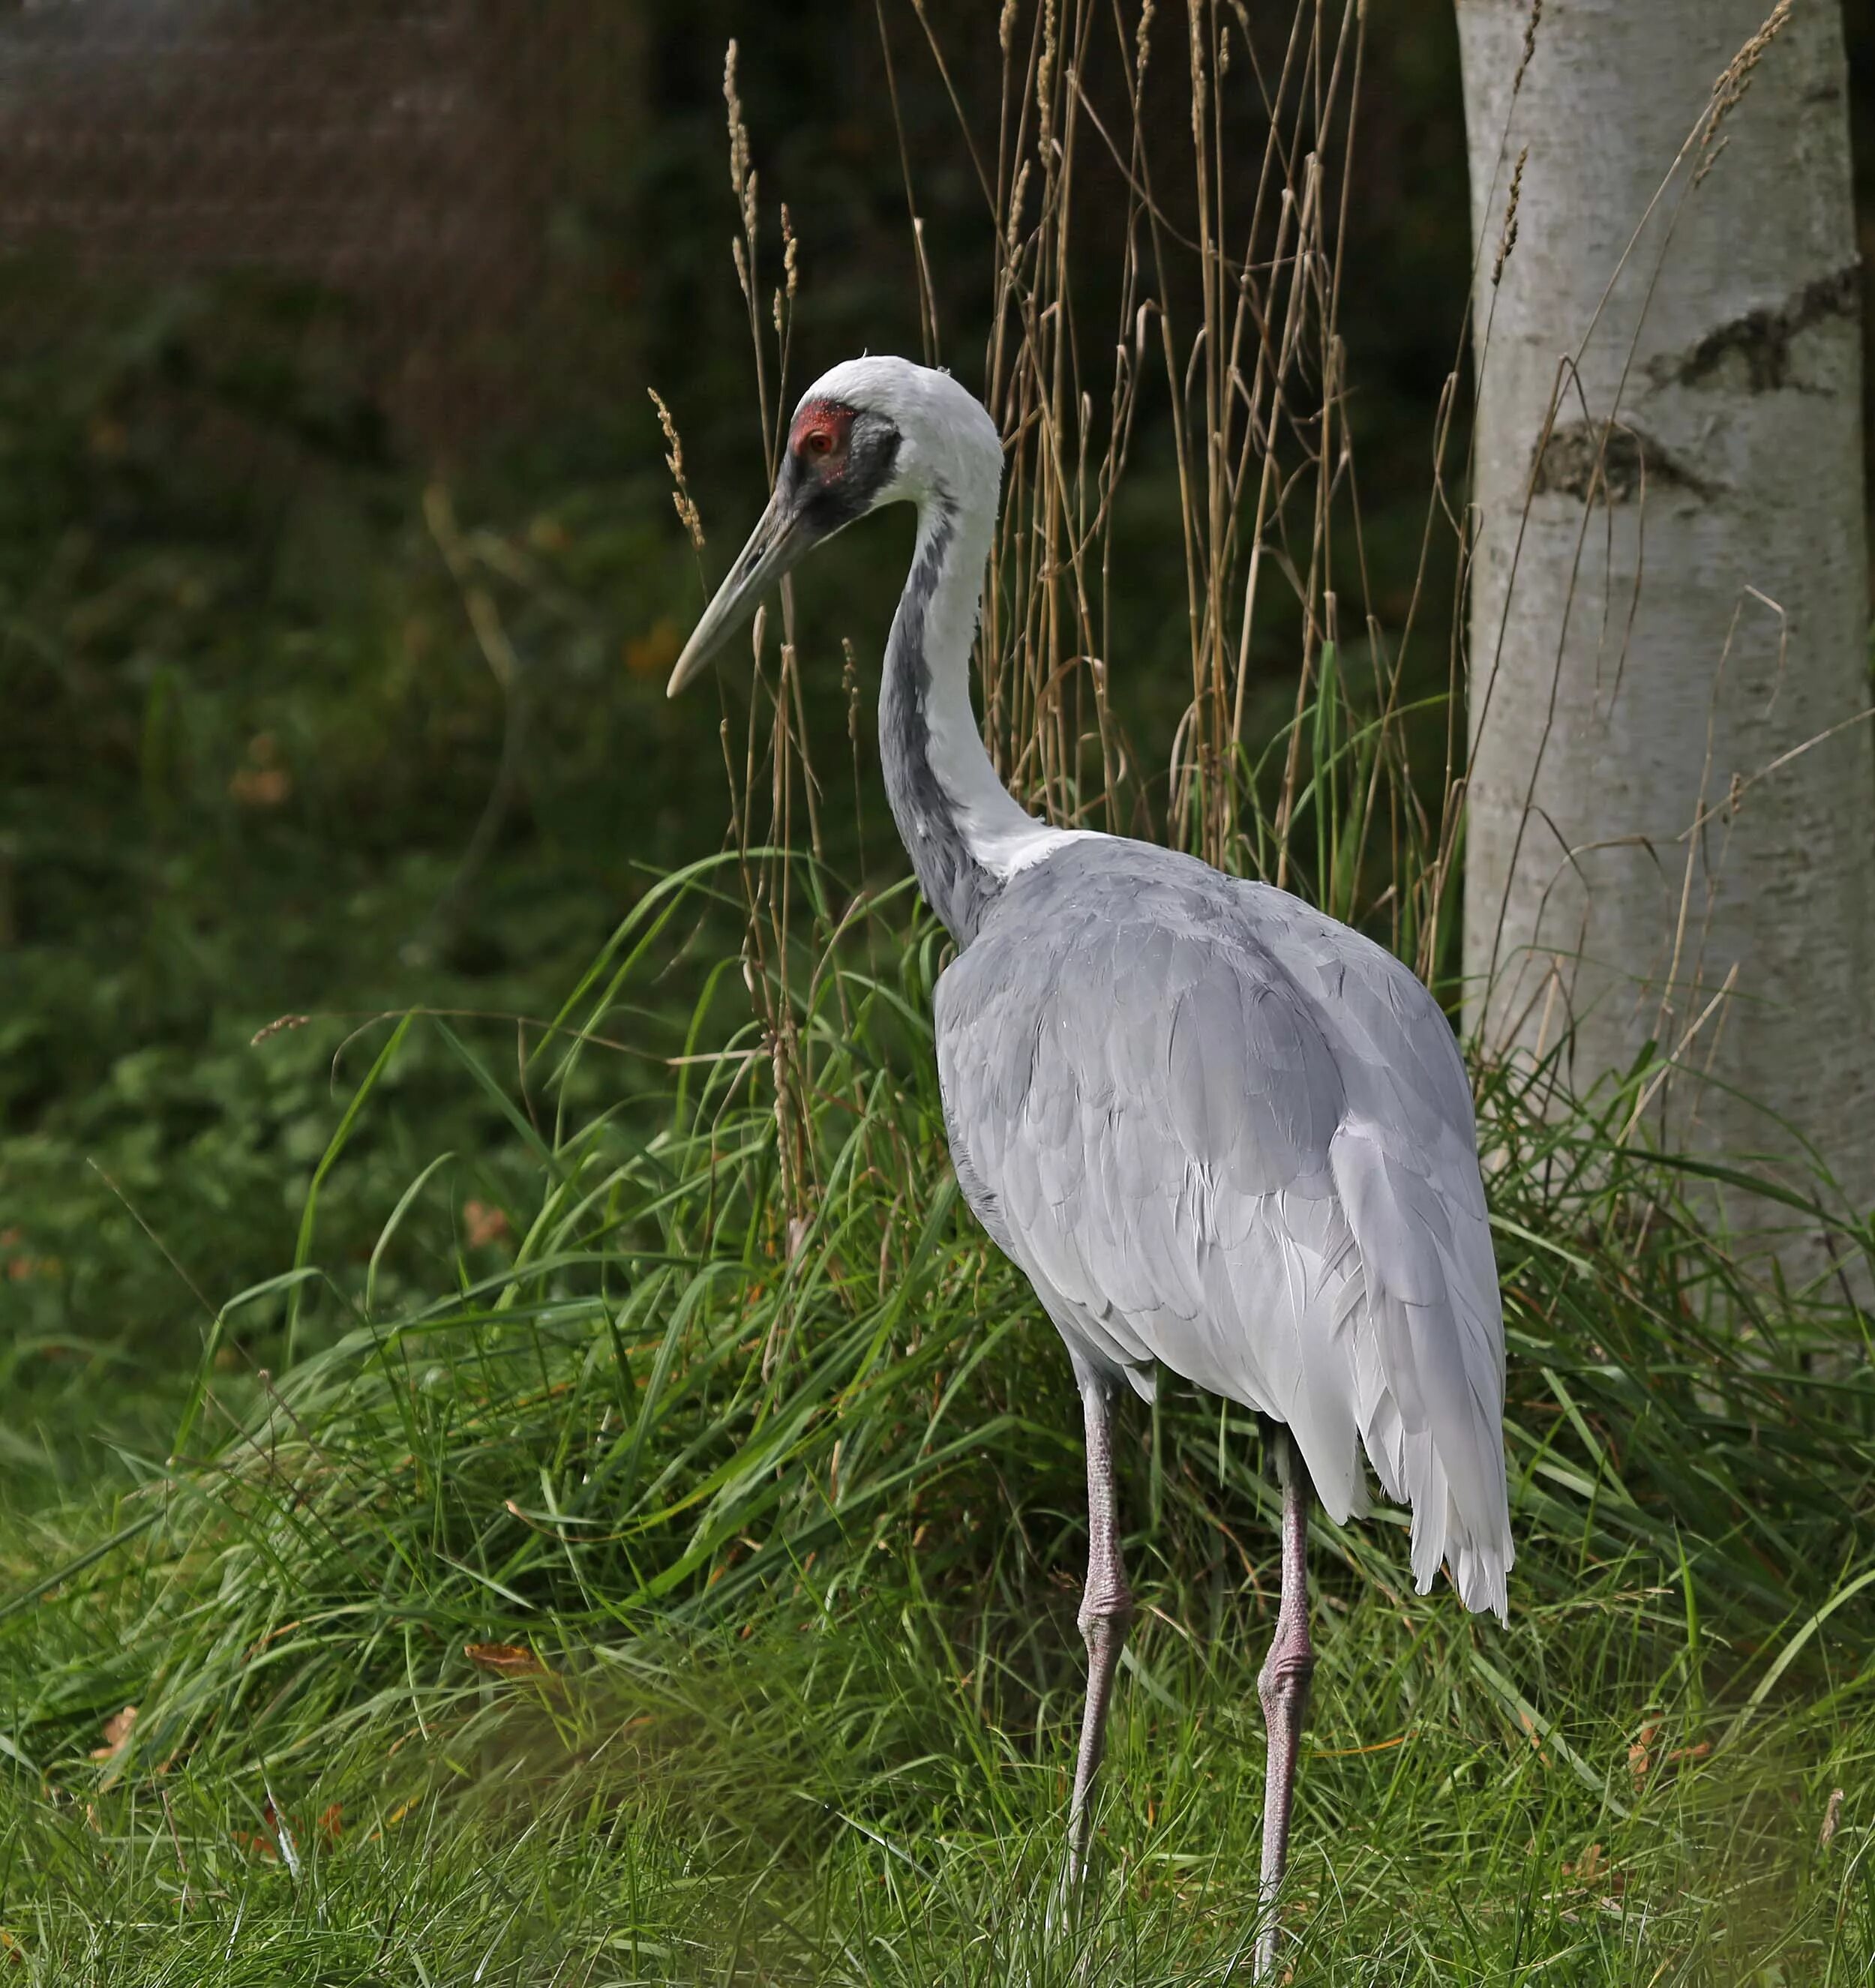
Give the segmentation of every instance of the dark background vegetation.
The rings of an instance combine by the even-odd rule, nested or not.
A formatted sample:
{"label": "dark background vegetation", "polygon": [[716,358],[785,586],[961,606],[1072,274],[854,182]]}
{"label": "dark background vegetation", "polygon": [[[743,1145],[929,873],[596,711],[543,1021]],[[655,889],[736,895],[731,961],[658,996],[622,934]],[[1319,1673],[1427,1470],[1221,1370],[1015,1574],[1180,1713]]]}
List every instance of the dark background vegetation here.
{"label": "dark background vegetation", "polygon": [[[215,1305],[289,1261],[305,1186],[369,1048],[346,1045],[373,1013],[421,1004],[468,1012],[485,1043],[548,1013],[655,871],[718,847],[726,822],[719,722],[743,709],[740,681],[673,707],[662,686],[702,584],[672,511],[649,384],[675,412],[716,575],[761,500],[763,472],[723,146],[723,48],[734,34],[765,205],[786,200],[803,242],[794,390],[856,349],[919,349],[906,190],[888,103],[895,86],[938,293],[944,359],[976,377],[988,299],[990,219],[912,8],[873,6],[861,0],[790,5],[270,0],[270,5],[0,8],[0,1471],[49,1486],[93,1466],[96,1451],[56,1435],[74,1398],[102,1433],[157,1441],[161,1381]],[[1450,0],[1376,0],[1371,9],[1343,303],[1376,611],[1403,621],[1423,518],[1434,407],[1457,351],[1471,261],[1457,52]],[[459,1155],[455,1226],[430,1232],[419,1276],[499,1244],[508,1127],[440,1052],[404,1058],[321,1216],[333,1246],[367,1251],[387,1205],[435,1153]],[[828,811],[836,859],[851,877],[892,875],[898,862],[873,776],[869,697],[849,747],[838,637],[876,657],[895,585],[891,526],[838,550],[803,594],[817,758],[843,804]],[[1121,576],[1114,693],[1149,762],[1169,737],[1178,674],[1176,509],[1147,405],[1135,569]],[[981,140],[993,132],[995,5],[934,8]],[[1850,0],[1860,175],[1875,227],[1875,0]],[[243,1314],[247,1358],[272,1357],[278,1310]],[[1281,703],[1291,663],[1273,641],[1258,661]],[[674,1007],[691,994],[681,951],[666,969]],[[256,1045],[255,1032],[286,1014],[319,1018]],[[600,1073],[622,1091],[639,1079],[624,1057]]]}

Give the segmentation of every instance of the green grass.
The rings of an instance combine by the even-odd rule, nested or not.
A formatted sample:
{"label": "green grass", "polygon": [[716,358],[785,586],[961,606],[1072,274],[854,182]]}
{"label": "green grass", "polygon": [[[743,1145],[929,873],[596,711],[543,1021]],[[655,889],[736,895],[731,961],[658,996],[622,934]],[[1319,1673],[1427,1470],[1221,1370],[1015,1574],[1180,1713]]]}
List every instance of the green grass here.
{"label": "green grass", "polygon": [[[327,1187],[363,1155],[400,1059],[440,1045],[533,1157],[511,1169],[502,1244],[462,1246],[448,1170],[418,1170],[386,1203],[374,1256],[326,1256],[312,1208],[298,1265],[217,1316],[171,1437],[183,1460],[125,1457],[130,1488],[15,1517],[0,1547],[0,1915],[23,1983],[1198,1982],[1247,1979],[1261,1800],[1256,1672],[1270,1629],[1272,1502],[1250,1418],[1179,1391],[1129,1421],[1125,1489],[1141,1602],[1102,1798],[1102,1883],[1074,1939],[1047,1932],[1083,1661],[1072,1618],[1084,1547],[1079,1449],[1064,1355],[1017,1280],[962,1213],[943,1157],[925,1019],[936,947],[894,898],[786,975],[805,1102],[790,1130],[804,1172],[783,1179],[770,1062],[729,972],[657,1046],[681,1061],[628,1106],[596,1107],[608,1027],[713,877],[708,869],[650,898],[588,976],[527,1078],[425,1017],[393,1033],[328,1153]],[[1401,1513],[1315,1532],[1318,1671],[1287,1919],[1297,1982],[1859,1983],[1875,1959],[1867,1526],[1875,1388],[1828,1313],[1755,1302],[1687,1215],[1674,1168],[1611,1144],[1621,1107],[1541,1124],[1504,1080],[1484,1101],[1511,1343],[1511,1440],[1519,1557],[1508,1631],[1410,1591]],[[227,1358],[245,1309],[286,1304],[313,1352],[273,1379]],[[138,1716],[108,1758],[105,1723],[128,1704]]]}
{"label": "green grass", "polygon": [[[804,1628],[773,1621],[752,1638],[588,1646],[577,1682],[464,1687],[455,1706],[432,1705],[427,1743],[413,1716],[369,1725],[315,1769],[255,1766],[234,1780],[178,1767],[169,1783],[35,1803],[12,1832],[12,1885],[43,1902],[12,1912],[29,1980],[252,1981],[496,1981],[1192,1982],[1226,1980],[1251,1931],[1259,1800],[1253,1662],[1228,1635],[1210,1656],[1156,1622],[1141,1634],[1134,1684],[1121,1698],[1102,1829],[1108,1869],[1080,1949],[1045,1933],[1062,1805],[1067,1679],[1037,1732],[986,1721],[893,1567],[889,1607],[800,1597]],[[1366,1755],[1339,1751],[1401,1727],[1399,1626],[1357,1608],[1325,1641],[1291,1920],[1298,1980],[1855,1981],[1864,1979],[1870,1915],[1858,1831],[1818,1854],[1814,1838],[1831,1766],[1799,1722],[1782,1716],[1717,1763],[1663,1770],[1620,1817],[1562,1766],[1518,1743],[1463,1683],[1415,1709],[1404,1743]],[[1628,1738],[1619,1707],[1572,1718],[1578,1743],[1619,1761]],[[269,1780],[293,1834],[300,1870],[266,1850]]]}

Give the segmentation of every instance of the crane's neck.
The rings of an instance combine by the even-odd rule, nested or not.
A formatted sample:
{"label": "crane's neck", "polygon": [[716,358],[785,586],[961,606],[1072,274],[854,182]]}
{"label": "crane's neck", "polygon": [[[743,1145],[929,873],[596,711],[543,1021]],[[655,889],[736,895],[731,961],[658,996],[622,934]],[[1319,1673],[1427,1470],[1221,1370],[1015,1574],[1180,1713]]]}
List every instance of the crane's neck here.
{"label": "crane's neck", "polygon": [[1074,832],[1054,830],[1028,814],[1006,792],[986,751],[970,698],[970,661],[995,521],[993,483],[988,502],[963,503],[939,485],[921,500],[916,553],[888,639],[879,710],[882,763],[889,803],[924,897],[962,948],[968,945],[1011,876],[1073,837]]}

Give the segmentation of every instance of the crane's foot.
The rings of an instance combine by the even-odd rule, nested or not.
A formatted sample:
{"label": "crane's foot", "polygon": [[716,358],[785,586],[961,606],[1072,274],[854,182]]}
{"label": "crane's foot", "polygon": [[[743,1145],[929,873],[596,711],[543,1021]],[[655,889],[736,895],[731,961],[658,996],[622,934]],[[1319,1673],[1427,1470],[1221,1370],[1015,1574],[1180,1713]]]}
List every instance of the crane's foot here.
{"label": "crane's foot", "polygon": [[1265,1719],[1267,1743],[1258,1925],[1252,1978],[1261,1982],[1274,1976],[1279,1939],[1278,1907],[1287,1865],[1295,1771],[1315,1658],[1308,1631],[1306,1584],[1306,1523],[1311,1489],[1300,1459],[1290,1445],[1284,1476],[1284,1507],[1281,1547],[1281,1594],[1275,1634],[1259,1677],[1259,1695]]}
{"label": "crane's foot", "polygon": [[1079,1916],[1089,1883],[1094,1781],[1104,1753],[1107,1711],[1133,1604],[1122,1578],[1109,1577],[1097,1584],[1091,1577],[1079,1621],[1089,1654],[1088,1685],[1069,1816],[1067,1851],[1062,1875],[1051,1897],[1047,1927],[1051,1939],[1071,1932]]}
{"label": "crane's foot", "polygon": [[1262,1858],[1259,1897],[1260,1915],[1251,1979],[1259,1982],[1274,1977],[1280,1933],[1278,1915],[1287,1865],[1295,1769],[1315,1658],[1303,1614],[1279,1623],[1277,1637],[1259,1678],[1259,1694],[1265,1713],[1267,1740]]}
{"label": "crane's foot", "polygon": [[1112,1382],[1105,1377],[1081,1371],[1078,1375],[1085,1418],[1089,1509],[1089,1561],[1078,1623],[1088,1652],[1088,1687],[1069,1814],[1067,1859],[1062,1878],[1051,1897],[1045,1925],[1051,1940],[1073,1929],[1086,1883],[1092,1823],[1091,1800],[1095,1780],[1104,1753],[1108,1712],[1125,1640],[1135,1610],[1120,1549],[1112,1450]]}

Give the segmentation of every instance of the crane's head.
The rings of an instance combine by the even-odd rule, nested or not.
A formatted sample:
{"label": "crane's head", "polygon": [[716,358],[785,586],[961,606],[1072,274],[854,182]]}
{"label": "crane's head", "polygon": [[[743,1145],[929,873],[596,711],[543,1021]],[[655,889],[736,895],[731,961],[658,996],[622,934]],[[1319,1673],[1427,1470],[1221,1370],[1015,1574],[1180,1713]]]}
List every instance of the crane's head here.
{"label": "crane's head", "polygon": [[673,671],[667,692],[674,697],[754,612],[763,595],[809,552],[860,516],[888,502],[942,502],[994,516],[1002,452],[996,427],[981,404],[947,374],[896,357],[868,357],[838,365],[809,388],[796,409],[773,495],[753,534],[695,628]]}

